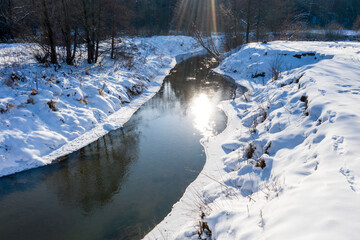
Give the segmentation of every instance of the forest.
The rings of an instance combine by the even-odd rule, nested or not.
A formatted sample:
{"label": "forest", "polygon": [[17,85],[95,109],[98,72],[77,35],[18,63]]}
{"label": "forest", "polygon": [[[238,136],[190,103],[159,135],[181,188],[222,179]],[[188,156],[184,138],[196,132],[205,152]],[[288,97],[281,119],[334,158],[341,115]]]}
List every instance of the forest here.
{"label": "forest", "polygon": [[36,57],[41,62],[58,63],[57,46],[65,47],[66,56],[62,57],[67,64],[72,66],[79,44],[86,44],[88,63],[95,63],[104,49],[100,49],[100,41],[111,40],[111,49],[105,50],[110,52],[111,58],[115,58],[115,45],[121,35],[138,35],[143,36],[164,35],[180,33],[184,35],[192,35],[197,31],[202,34],[217,33],[224,33],[228,39],[226,47],[230,49],[246,42],[267,40],[269,32],[276,39],[280,39],[287,32],[293,30],[318,29],[360,29],[360,1],[356,0],[217,0],[145,0],[139,1],[127,0],[0,0],[0,42],[35,42],[40,44],[43,52]]}

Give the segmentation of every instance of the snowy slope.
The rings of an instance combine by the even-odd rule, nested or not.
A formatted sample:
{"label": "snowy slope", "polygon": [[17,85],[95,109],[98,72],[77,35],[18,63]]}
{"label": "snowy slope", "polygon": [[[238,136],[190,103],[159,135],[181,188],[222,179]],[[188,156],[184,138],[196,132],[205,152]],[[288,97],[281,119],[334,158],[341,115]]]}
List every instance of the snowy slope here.
{"label": "snowy slope", "polygon": [[[182,199],[173,208],[172,212],[151,232],[144,238],[149,239],[199,239],[199,233],[203,239],[358,239],[360,234],[360,102],[360,44],[348,42],[331,43],[327,42],[274,42],[267,44],[249,44],[223,61],[217,72],[231,76],[240,84],[247,86],[250,90],[246,95],[230,102],[224,102],[221,106],[229,117],[227,129],[221,134],[211,139],[203,141],[207,155],[207,162],[201,174],[188,188]],[[278,66],[279,73],[277,80],[273,80],[272,66]]]}
{"label": "snowy slope", "polygon": [[179,61],[189,56],[204,52],[191,37],[170,36],[161,37],[127,39],[123,42],[131,53],[116,62],[107,58],[101,59],[97,65],[88,65],[85,61],[86,57],[84,53],[77,61],[76,68],[63,65],[59,68],[54,66],[48,67],[43,66],[36,62],[32,53],[36,46],[32,44],[0,44],[0,176],[11,174],[23,170],[45,165],[94,141],[109,131],[122,126],[140,106],[158,91],[164,78],[172,67]]}

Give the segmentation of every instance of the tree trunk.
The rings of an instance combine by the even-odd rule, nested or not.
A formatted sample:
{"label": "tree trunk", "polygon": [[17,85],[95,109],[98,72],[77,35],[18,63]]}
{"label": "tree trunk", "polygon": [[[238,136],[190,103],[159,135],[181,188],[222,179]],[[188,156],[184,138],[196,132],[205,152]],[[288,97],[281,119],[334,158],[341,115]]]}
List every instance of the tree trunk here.
{"label": "tree trunk", "polygon": [[251,0],[248,0],[247,5],[247,9],[246,26],[246,43],[249,43],[250,41],[249,36],[250,38],[250,34],[251,20]]}
{"label": "tree trunk", "polygon": [[96,42],[95,55],[94,62],[96,63],[98,61],[99,53],[99,41],[97,38]]}
{"label": "tree trunk", "polygon": [[51,62],[52,64],[56,64],[58,63],[57,59],[56,42],[55,36],[52,28],[52,24],[50,19],[49,12],[46,0],[43,0],[42,3],[43,3],[44,23],[44,27],[46,28],[46,32],[50,47],[50,54]]}
{"label": "tree trunk", "polygon": [[62,28],[62,32],[64,41],[64,43],[66,50],[66,62],[68,65],[72,65],[73,64],[72,51],[72,47],[71,30],[70,19],[68,3],[67,4],[66,0],[62,0],[61,3],[62,3],[63,13],[64,20]]}
{"label": "tree trunk", "polygon": [[74,39],[73,42],[74,44],[72,58],[72,62],[73,64],[76,56],[77,45],[77,41],[78,29],[79,28],[75,27]]}
{"label": "tree trunk", "polygon": [[115,50],[115,35],[113,32],[111,39],[111,59],[114,59],[115,58],[114,54]]}
{"label": "tree trunk", "polygon": [[258,0],[257,5],[258,10],[257,14],[256,31],[256,41],[259,42],[260,40],[260,31],[261,25],[260,27],[261,21],[261,14],[262,0]]}
{"label": "tree trunk", "polygon": [[84,22],[83,24],[84,26],[85,35],[87,51],[88,56],[87,57],[88,64],[94,63],[93,62],[93,46],[91,38],[91,34],[90,27],[89,17],[85,0],[82,0],[82,10]]}

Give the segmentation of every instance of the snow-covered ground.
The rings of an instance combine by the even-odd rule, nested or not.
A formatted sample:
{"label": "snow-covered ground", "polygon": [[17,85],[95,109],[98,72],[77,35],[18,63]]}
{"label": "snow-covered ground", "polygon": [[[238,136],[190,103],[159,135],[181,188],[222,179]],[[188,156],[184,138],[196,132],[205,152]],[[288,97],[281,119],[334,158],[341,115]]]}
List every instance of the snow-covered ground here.
{"label": "snow-covered ground", "polygon": [[123,58],[115,62],[107,57],[103,59],[97,65],[87,65],[84,54],[77,60],[77,67],[70,67],[63,64],[60,69],[56,66],[46,67],[36,62],[33,53],[36,46],[32,44],[0,44],[0,177],[20,171],[45,165],[94,141],[109,131],[122,126],[138,108],[158,91],[164,78],[175,65],[179,61],[192,55],[198,54],[204,50],[190,37],[171,36],[161,37],[127,39],[124,43],[129,53],[124,51]]}
{"label": "snow-covered ground", "polygon": [[203,141],[207,156],[205,167],[198,177],[187,189],[181,200],[175,204],[171,213],[151,232],[144,238],[149,239],[200,239],[230,239],[359,239],[360,232],[360,43],[344,42],[274,42],[267,44],[249,44],[223,61],[215,71],[231,76],[240,84],[250,88],[249,92],[234,101],[224,102],[221,106],[228,115],[228,128],[218,136]]}

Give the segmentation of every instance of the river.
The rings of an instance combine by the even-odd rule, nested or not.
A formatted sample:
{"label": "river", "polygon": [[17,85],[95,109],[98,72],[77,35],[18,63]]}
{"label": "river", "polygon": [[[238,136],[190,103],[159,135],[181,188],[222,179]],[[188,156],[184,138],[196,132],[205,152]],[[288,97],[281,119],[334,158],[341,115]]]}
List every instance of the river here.
{"label": "river", "polygon": [[203,167],[206,159],[203,148],[200,143],[201,138],[214,136],[225,129],[227,120],[226,115],[216,106],[220,101],[232,98],[235,91],[241,95],[244,88],[237,88],[223,77],[211,72],[209,59],[202,57],[195,57],[178,64],[164,81],[162,88],[154,97],[142,106],[122,128],[111,132],[97,141],[70,155],[64,161],[51,165],[0,178],[0,240],[25,239],[62,239],[139,239],[147,233],[169,213],[173,204],[180,199],[188,185],[196,178]]}

